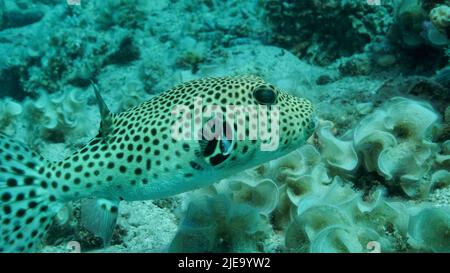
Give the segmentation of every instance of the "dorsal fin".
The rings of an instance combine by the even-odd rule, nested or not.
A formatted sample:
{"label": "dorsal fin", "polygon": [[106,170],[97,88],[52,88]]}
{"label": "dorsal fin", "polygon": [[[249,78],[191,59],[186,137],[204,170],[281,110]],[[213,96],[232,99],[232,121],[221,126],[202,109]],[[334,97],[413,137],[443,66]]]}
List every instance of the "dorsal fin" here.
{"label": "dorsal fin", "polygon": [[106,139],[109,134],[112,130],[112,115],[106,104],[101,96],[96,84],[92,81],[91,81],[97,101],[101,117],[101,122],[99,131],[99,135],[103,138]]}

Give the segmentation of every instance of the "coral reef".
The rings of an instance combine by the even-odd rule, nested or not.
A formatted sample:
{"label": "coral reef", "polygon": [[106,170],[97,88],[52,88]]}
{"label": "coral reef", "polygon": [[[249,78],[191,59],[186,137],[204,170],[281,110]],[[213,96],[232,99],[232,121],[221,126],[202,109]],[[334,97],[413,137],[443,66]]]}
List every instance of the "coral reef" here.
{"label": "coral reef", "polygon": [[438,148],[436,143],[432,143],[432,138],[437,134],[438,116],[429,105],[422,103],[401,98],[394,98],[379,109],[361,121],[354,131],[354,144],[357,151],[362,154],[365,168],[369,171],[376,171],[385,178],[388,183],[398,183],[407,195],[412,197],[430,193],[430,182],[427,177],[432,165],[432,159]]}
{"label": "coral reef", "polygon": [[107,29],[111,27],[116,26],[127,28],[141,28],[145,18],[146,14],[145,12],[146,8],[147,1],[137,0],[108,0],[104,1],[94,1],[95,9],[98,10],[96,19],[98,26],[102,29]]}
{"label": "coral reef", "polygon": [[358,1],[337,1],[333,0],[319,1],[312,0],[308,1],[268,1],[266,5],[266,14],[273,26],[273,40],[278,44],[289,49],[301,58],[320,65],[326,65],[343,56],[349,56],[363,51],[365,46],[378,36],[386,33],[391,22],[391,16],[392,10],[386,5],[374,7]]}
{"label": "coral reef", "polygon": [[[446,30],[443,30],[441,26],[445,20],[440,16],[445,5],[440,7],[433,5],[430,7],[426,1],[418,0],[401,0],[395,6],[395,20],[386,36],[387,40],[383,41],[387,47],[390,54],[394,53],[404,66],[410,70],[420,71],[422,73],[430,70],[434,71],[446,65],[448,61],[443,49],[449,45],[449,42]],[[433,62],[429,62],[429,58],[433,58]],[[435,7],[430,13],[429,9]],[[410,56],[416,56],[411,60]],[[420,67],[416,66],[420,63]]]}
{"label": "coral reef", "polygon": [[293,95],[305,97],[313,101],[318,117],[317,130],[304,146],[281,158],[231,176],[210,187],[161,200],[137,202],[121,202],[117,227],[109,247],[79,224],[79,204],[75,202],[61,211],[46,238],[44,252],[66,252],[68,241],[79,240],[83,251],[99,252],[370,252],[378,243],[382,252],[450,252],[448,242],[450,195],[450,135],[449,0],[383,0],[381,6],[370,5],[363,1],[312,0],[298,1],[205,1],[81,0],[81,6],[69,6],[65,1],[49,0],[0,0],[0,131],[25,141],[50,160],[57,160],[98,133],[99,114],[90,82],[96,82],[111,112],[124,111],[181,82],[202,77],[241,74],[256,74]]}
{"label": "coral reef", "polygon": [[70,31],[63,29],[49,37],[49,41],[48,48],[44,47],[42,51],[38,54],[39,61],[35,60],[28,60],[33,62],[27,67],[27,71],[24,75],[22,81],[23,89],[27,92],[34,93],[40,90],[44,90],[47,92],[54,92],[59,90],[70,83],[75,86],[86,87],[102,67],[112,64],[125,64],[139,58],[140,54],[134,43],[132,36],[123,32],[117,33],[115,39],[105,36],[98,37],[95,31],[86,31],[80,25],[76,30],[72,29]]}
{"label": "coral reef", "polygon": [[336,180],[323,197],[315,196],[304,202],[304,207],[288,227],[286,234],[286,246],[293,251],[308,252],[368,252],[369,243],[375,241],[379,243],[383,252],[391,252],[399,243],[394,236],[390,237],[387,233],[405,232],[406,224],[402,212],[384,201],[382,195],[382,191],[378,190],[373,193],[373,200],[368,202],[362,200],[362,196],[340,182]]}
{"label": "coral reef", "polygon": [[[17,44],[15,51],[3,57],[5,66],[0,68],[0,82],[9,82],[9,88],[11,94],[23,93],[20,98],[21,99],[31,94],[36,96],[40,91],[47,92],[56,92],[68,85],[73,85],[79,87],[86,87],[98,74],[101,69],[108,65],[122,65],[138,59],[140,55],[140,51],[136,44],[134,35],[125,29],[134,22],[129,17],[135,16],[134,8],[137,1],[106,1],[108,5],[113,5],[115,8],[113,13],[108,8],[104,9],[105,1],[91,1],[81,6],[59,6],[55,9],[39,23],[41,27],[56,23],[60,26],[51,32],[43,32],[41,37],[33,40],[34,33],[24,33],[30,38],[27,44]],[[109,22],[107,26],[115,26],[119,28],[109,28],[105,35],[98,35],[98,30],[89,26],[93,25],[102,26],[93,22],[101,17],[104,23]],[[105,14],[106,10],[114,17],[110,18]],[[142,18],[136,20],[141,22]]]}
{"label": "coral reef", "polygon": [[[370,196],[363,196],[347,187],[339,181],[335,181],[323,198],[316,196],[317,200],[315,205],[309,204],[292,222],[286,231],[286,246],[294,251],[307,252],[371,252],[371,244],[376,243],[382,252],[405,251],[412,248],[438,252],[449,252],[448,240],[444,239],[448,236],[449,218],[448,208],[431,208],[426,205],[408,208],[403,204],[386,200],[382,189],[378,189],[372,192]],[[430,232],[425,225],[432,224],[437,228]]]}

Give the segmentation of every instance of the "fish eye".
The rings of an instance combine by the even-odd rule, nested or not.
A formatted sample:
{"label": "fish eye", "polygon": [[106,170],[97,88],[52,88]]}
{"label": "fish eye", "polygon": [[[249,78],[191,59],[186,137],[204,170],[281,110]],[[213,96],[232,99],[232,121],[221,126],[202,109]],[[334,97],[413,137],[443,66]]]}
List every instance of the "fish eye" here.
{"label": "fish eye", "polygon": [[258,87],[253,91],[253,95],[256,100],[261,104],[263,104],[270,105],[275,103],[276,101],[277,95],[274,89],[268,86],[260,86],[262,87]]}

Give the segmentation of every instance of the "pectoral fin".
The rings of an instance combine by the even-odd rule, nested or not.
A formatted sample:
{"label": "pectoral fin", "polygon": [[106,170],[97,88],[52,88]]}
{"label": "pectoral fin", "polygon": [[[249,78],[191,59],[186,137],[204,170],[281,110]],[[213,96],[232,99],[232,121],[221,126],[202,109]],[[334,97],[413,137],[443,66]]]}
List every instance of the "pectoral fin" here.
{"label": "pectoral fin", "polygon": [[113,232],[117,221],[119,201],[115,201],[104,199],[87,199],[82,202],[81,207],[81,219],[82,223],[86,228],[97,236],[101,237],[103,241],[104,245],[108,245],[112,237]]}

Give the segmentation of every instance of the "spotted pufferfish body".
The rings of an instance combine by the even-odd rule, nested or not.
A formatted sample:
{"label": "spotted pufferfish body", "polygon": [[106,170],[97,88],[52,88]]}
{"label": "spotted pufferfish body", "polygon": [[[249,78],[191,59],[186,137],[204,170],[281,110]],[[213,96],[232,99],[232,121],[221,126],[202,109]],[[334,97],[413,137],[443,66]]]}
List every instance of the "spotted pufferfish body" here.
{"label": "spotted pufferfish body", "polygon": [[[206,78],[184,83],[124,112],[115,114],[109,113],[97,92],[102,118],[99,134],[81,149],[60,162],[47,161],[24,145],[4,135],[0,136],[0,252],[15,252],[34,251],[50,225],[54,216],[66,202],[87,197],[82,204],[82,219],[86,227],[103,238],[106,242],[111,238],[118,211],[118,205],[121,200],[146,200],[166,197],[210,184],[230,175],[286,154],[302,145],[311,135],[315,127],[312,104],[307,100],[289,95],[255,76],[232,76],[234,77]],[[233,133],[233,139],[211,140],[188,138],[179,140],[173,137],[173,125],[177,121],[172,112],[175,106],[182,105],[196,114],[195,100],[200,98],[205,105],[215,105],[223,109],[228,106],[265,106],[269,109],[276,107],[279,111],[276,116],[278,124],[276,131],[279,143],[276,150],[266,151],[261,150],[262,139],[235,139],[239,126],[244,126],[246,134],[251,130],[248,114],[242,119],[225,117],[224,123]],[[203,126],[210,118],[202,118],[200,122]]]}

